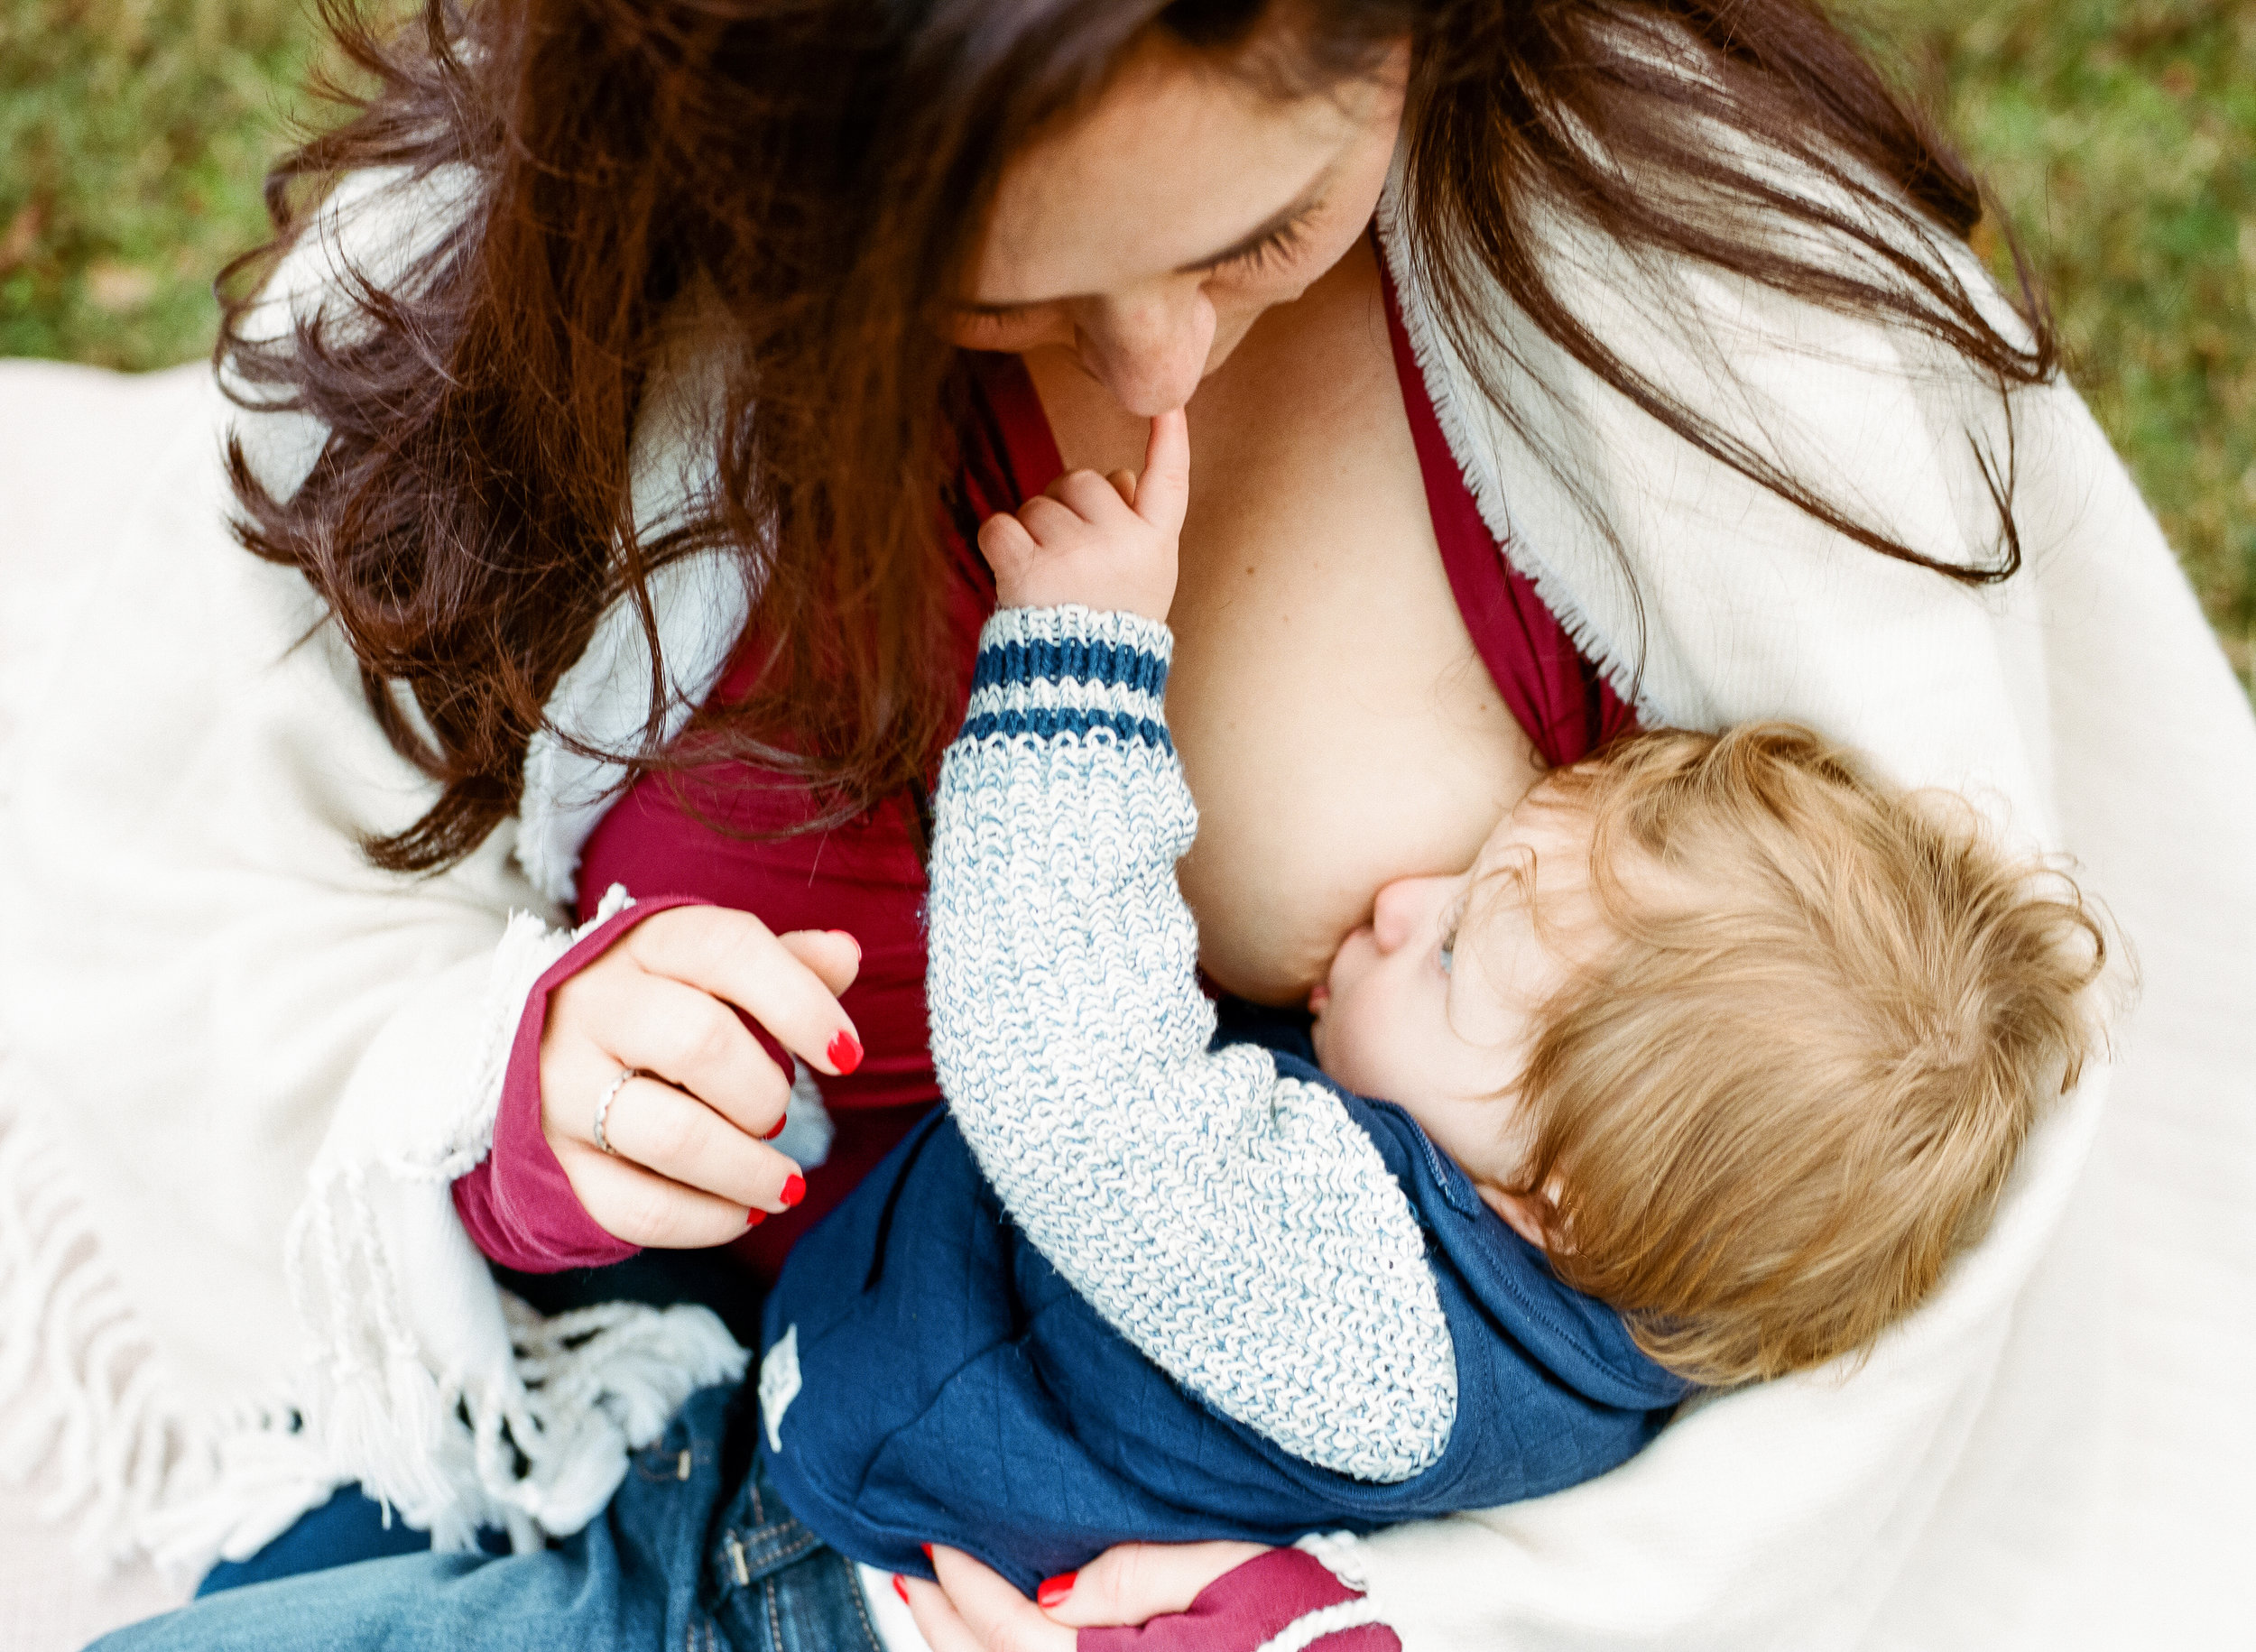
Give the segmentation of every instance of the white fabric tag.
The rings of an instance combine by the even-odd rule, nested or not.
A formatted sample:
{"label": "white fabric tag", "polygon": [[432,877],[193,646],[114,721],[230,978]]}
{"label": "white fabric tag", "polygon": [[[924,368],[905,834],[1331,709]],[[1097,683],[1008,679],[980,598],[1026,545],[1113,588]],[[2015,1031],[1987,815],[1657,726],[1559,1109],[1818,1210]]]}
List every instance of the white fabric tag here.
{"label": "white fabric tag", "polygon": [[779,1432],[783,1415],[801,1388],[794,1324],[788,1328],[762,1361],[757,1396],[771,1450],[779,1454],[782,1448]]}

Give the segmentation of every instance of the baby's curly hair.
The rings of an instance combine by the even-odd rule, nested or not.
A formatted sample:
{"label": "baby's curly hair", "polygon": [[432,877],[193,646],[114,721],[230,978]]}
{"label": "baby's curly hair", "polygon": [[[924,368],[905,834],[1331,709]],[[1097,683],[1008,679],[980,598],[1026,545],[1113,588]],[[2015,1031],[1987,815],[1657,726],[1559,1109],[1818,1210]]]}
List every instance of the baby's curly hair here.
{"label": "baby's curly hair", "polygon": [[1863,1352],[1931,1292],[1950,1259],[1983,1235],[2023,1141],[2048,1105],[2073,1084],[2103,1036],[2095,987],[2108,958],[2104,928],[2076,886],[2060,872],[2003,855],[1964,798],[1891,787],[1849,753],[1805,728],[1773,722],[1715,734],[1645,733],[1543,780],[1531,802],[1586,811],[1593,826],[1592,890],[1607,938],[1542,1008],[1516,1092],[1533,1149],[1517,1192],[1531,1199],[1563,1278],[1624,1313],[1640,1344],[1666,1366],[1712,1387],[1764,1380]]}

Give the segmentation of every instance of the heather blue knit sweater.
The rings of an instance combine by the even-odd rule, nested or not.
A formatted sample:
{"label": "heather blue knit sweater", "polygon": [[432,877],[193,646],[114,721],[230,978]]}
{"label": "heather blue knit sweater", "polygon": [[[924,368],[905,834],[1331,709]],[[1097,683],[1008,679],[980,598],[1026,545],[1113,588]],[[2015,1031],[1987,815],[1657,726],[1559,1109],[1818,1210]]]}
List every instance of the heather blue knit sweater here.
{"label": "heather blue knit sweater", "polygon": [[1347,1094],[1294,1053],[1216,1039],[1216,1014],[1195,983],[1196,931],[1173,875],[1197,823],[1161,708],[1170,633],[1133,614],[1005,609],[985,630],[967,721],[943,763],[933,837],[929,995],[933,1051],[950,1111],[920,1129],[795,1251],[764,1314],[762,1443],[792,1512],[851,1556],[896,1571],[927,1572],[919,1546],[940,1541],[977,1554],[1024,1587],[1123,1540],[1240,1537],[1277,1543],[1323,1527],[1359,1529],[1536,1495],[1592,1477],[1637,1451],[1687,1389],[1636,1349],[1616,1315],[1564,1287],[1401,1109]]}

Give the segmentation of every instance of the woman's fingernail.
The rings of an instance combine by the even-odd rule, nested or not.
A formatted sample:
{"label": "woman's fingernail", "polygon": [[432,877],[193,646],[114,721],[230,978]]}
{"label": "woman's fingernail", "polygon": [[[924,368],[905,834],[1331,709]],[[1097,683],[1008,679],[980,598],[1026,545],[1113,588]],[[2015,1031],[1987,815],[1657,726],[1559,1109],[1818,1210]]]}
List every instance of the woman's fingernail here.
{"label": "woman's fingernail", "polygon": [[930,1542],[920,1545],[922,1552],[929,1562],[935,1562],[934,1546]]}
{"label": "woman's fingernail", "polygon": [[1061,1604],[1072,1592],[1077,1578],[1077,1570],[1046,1579],[1038,1587],[1037,1604],[1045,1610]]}
{"label": "woman's fingernail", "polygon": [[782,1133],[788,1123],[788,1112],[780,1117],[774,1126],[763,1135],[763,1140],[773,1140]]}
{"label": "woman's fingernail", "polygon": [[794,1173],[788,1177],[779,1195],[783,1207],[787,1209],[796,1206],[803,1197],[806,1190],[806,1184],[802,1176]]}
{"label": "woman's fingernail", "polygon": [[754,1208],[748,1211],[746,1224],[748,1228],[757,1225],[767,1218],[769,1213]]}
{"label": "woman's fingernail", "polygon": [[892,1582],[894,1592],[903,1603],[907,1604],[910,1599],[905,1582],[901,1574],[896,1574],[892,1576]]}
{"label": "woman's fingernail", "polygon": [[826,1056],[840,1075],[850,1075],[858,1067],[863,1057],[863,1047],[852,1032],[843,1029],[835,1035],[826,1050]]}

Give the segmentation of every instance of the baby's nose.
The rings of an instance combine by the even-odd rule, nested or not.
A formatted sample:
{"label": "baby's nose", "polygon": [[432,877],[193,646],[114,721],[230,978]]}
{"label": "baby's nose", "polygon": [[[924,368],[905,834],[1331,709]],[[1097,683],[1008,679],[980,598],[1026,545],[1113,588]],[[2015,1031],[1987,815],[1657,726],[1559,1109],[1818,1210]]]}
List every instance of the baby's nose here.
{"label": "baby's nose", "polygon": [[1415,937],[1422,907],[1419,899],[1419,888],[1425,880],[1401,879],[1382,887],[1374,900],[1373,928],[1374,941],[1382,952],[1391,953]]}

